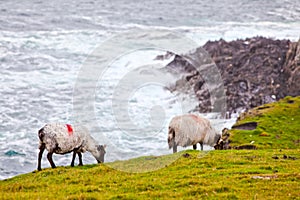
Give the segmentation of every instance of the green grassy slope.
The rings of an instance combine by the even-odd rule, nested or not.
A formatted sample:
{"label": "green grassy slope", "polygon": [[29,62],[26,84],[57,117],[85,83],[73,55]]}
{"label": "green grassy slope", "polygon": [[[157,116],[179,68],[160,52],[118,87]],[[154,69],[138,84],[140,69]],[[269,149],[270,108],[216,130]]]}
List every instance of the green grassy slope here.
{"label": "green grassy slope", "polygon": [[[300,199],[300,150],[299,146],[300,116],[300,97],[289,97],[276,103],[264,105],[248,112],[238,121],[237,125],[247,122],[257,122],[258,125],[255,130],[230,130],[232,145],[249,144],[252,140],[259,150],[230,150],[203,152],[190,150],[163,156],[154,156],[142,157],[124,161],[118,161],[101,165],[88,165],[80,167],[59,167],[55,169],[45,169],[40,172],[29,173],[5,180],[0,181],[0,199]],[[147,171],[146,173],[138,173]]]}
{"label": "green grassy slope", "polygon": [[239,130],[233,129],[229,131],[231,135],[230,138],[231,142],[231,146],[235,146],[252,143],[260,149],[267,149],[272,148],[279,149],[279,148],[283,149],[300,148],[300,97],[286,97],[286,98],[274,103],[267,104],[253,109],[243,114],[235,125],[243,124],[249,122],[257,122],[258,126],[253,130]]}
{"label": "green grassy slope", "polygon": [[[152,172],[142,173],[128,173],[117,170],[105,165],[91,165],[73,168],[69,167],[60,167],[56,169],[46,169],[40,172],[31,173],[22,175],[6,180],[0,182],[1,199],[172,199],[195,199],[204,198],[213,199],[217,198],[234,199],[273,199],[300,198],[300,161],[299,157],[300,153],[299,149],[291,150],[258,150],[254,151],[248,150],[242,150],[214,151],[203,155],[197,151],[190,150],[170,156],[175,156],[182,155],[174,162],[168,166]],[[137,163],[141,162],[148,163],[154,166],[155,162],[145,157],[142,159],[135,159]],[[132,164],[132,160],[122,162],[124,166],[135,168]],[[182,153],[186,153],[183,157]]]}

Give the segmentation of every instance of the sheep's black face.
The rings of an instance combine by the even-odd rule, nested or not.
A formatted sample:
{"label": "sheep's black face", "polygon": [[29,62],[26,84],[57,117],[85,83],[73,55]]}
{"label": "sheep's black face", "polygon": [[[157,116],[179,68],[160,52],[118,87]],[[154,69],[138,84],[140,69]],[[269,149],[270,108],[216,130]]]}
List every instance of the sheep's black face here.
{"label": "sheep's black face", "polygon": [[214,146],[214,149],[217,150],[222,150],[223,148],[224,142],[220,136],[217,142]]}
{"label": "sheep's black face", "polygon": [[99,163],[104,163],[104,158],[106,151],[105,152],[106,145],[98,145],[97,148],[97,154],[98,152],[97,161]]}

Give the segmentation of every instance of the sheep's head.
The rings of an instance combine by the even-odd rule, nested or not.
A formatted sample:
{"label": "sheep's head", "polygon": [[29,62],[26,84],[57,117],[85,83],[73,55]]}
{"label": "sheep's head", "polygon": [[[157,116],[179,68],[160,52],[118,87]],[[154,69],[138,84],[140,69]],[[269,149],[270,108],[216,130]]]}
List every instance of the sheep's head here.
{"label": "sheep's head", "polygon": [[223,144],[224,142],[222,138],[221,134],[216,134],[215,136],[215,140],[216,142],[214,146],[214,148],[219,150],[222,149],[223,149]]}
{"label": "sheep's head", "polygon": [[95,157],[98,163],[104,163],[104,158],[106,151],[105,152],[106,145],[97,145],[96,147],[97,151]]}
{"label": "sheep's head", "polygon": [[226,149],[227,149],[226,145],[228,144],[228,139],[230,135],[229,130],[230,129],[224,128],[222,131],[221,137],[218,140],[215,146],[214,147],[214,148],[219,150]]}
{"label": "sheep's head", "polygon": [[219,138],[214,146],[214,149],[219,150],[223,149],[223,146],[224,142],[221,136],[219,136]]}

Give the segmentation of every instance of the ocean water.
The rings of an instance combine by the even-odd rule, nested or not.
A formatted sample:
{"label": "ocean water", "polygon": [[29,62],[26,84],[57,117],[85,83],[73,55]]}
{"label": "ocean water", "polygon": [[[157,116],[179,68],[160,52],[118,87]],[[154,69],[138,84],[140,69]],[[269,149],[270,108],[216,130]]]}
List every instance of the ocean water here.
{"label": "ocean water", "polygon": [[[165,54],[168,48],[150,48],[148,43],[141,48],[134,43],[113,43],[114,36],[129,41],[145,39],[151,43],[157,41],[173,41],[174,37],[170,34],[153,35],[153,33],[171,32],[188,39],[200,46],[209,40],[224,39],[229,40],[260,35],[280,39],[287,38],[293,41],[299,40],[300,33],[300,9],[298,0],[253,1],[237,0],[205,1],[184,0],[166,1],[156,0],[135,2],[122,0],[112,1],[105,0],[101,1],[66,0],[63,3],[57,0],[45,2],[41,1],[0,1],[0,179],[8,178],[18,174],[31,172],[36,169],[38,146],[37,131],[48,122],[58,121],[68,123],[82,122],[86,124],[97,141],[102,144],[107,144],[106,162],[148,155],[160,155],[172,153],[167,147],[167,125],[172,116],[190,111],[197,103],[193,97],[188,94],[174,94],[167,87],[180,77],[173,74],[163,74],[161,70],[172,58],[156,60],[157,55]],[[221,119],[218,113],[206,114],[218,131],[231,126],[235,119],[227,120]],[[91,60],[98,64],[95,68],[98,76],[82,76],[82,72]],[[63,156],[55,154],[54,159],[57,165],[70,165],[71,154]],[[89,153],[85,153],[83,163],[96,163]],[[45,157],[41,167],[50,167]],[[92,89],[92,97],[87,95]],[[98,67],[107,63],[105,68]],[[185,49],[182,45],[178,49]],[[110,60],[111,55],[116,55]],[[144,36],[137,33],[145,33]],[[137,31],[136,35],[131,33]],[[123,47],[126,51],[121,51]]]}

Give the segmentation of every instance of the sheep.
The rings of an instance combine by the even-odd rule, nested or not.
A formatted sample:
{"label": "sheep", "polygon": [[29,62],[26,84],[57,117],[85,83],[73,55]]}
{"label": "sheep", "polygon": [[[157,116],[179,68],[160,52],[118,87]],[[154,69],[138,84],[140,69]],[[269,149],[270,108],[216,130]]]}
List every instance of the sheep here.
{"label": "sheep", "polygon": [[40,171],[41,169],[41,161],[44,150],[47,149],[48,153],[47,158],[52,168],[55,168],[56,166],[53,161],[52,158],[53,153],[60,154],[64,154],[73,152],[73,155],[71,165],[73,168],[76,155],[78,153],[79,161],[79,166],[83,166],[82,159],[82,153],[88,151],[94,156],[98,163],[104,163],[104,158],[106,145],[98,145],[95,139],[90,135],[88,130],[84,127],[78,125],[72,126],[68,124],[56,123],[51,123],[46,125],[38,131],[38,136],[40,140],[39,144],[38,165],[37,170]]}
{"label": "sheep", "polygon": [[169,149],[173,148],[173,153],[177,153],[177,146],[181,146],[184,147],[188,146],[193,145],[193,149],[196,150],[197,148],[197,143],[200,143],[201,149],[203,151],[203,143],[212,146],[218,144],[221,139],[221,133],[219,133],[214,129],[212,127],[209,120],[193,114],[186,114],[182,115],[173,117],[169,125],[168,132],[168,141]]}

